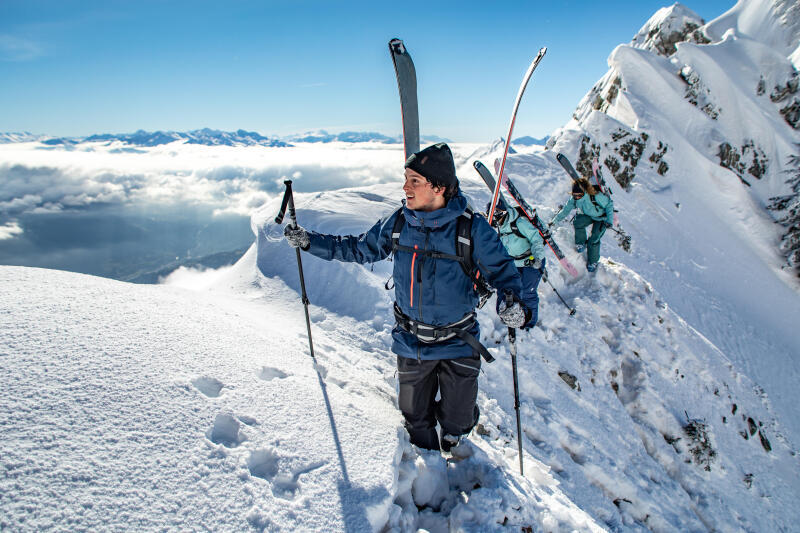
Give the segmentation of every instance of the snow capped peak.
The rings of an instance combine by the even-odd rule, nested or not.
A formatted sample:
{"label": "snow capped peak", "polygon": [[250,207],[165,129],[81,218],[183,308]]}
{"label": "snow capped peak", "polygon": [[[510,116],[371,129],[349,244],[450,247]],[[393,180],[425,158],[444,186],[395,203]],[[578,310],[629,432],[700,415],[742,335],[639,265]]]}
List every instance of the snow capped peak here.
{"label": "snow capped peak", "polygon": [[737,4],[727,12],[708,24],[705,30],[707,35],[714,41],[718,41],[729,29],[734,28],[737,34],[762,43],[775,49],[787,57],[796,51],[800,43],[800,4],[795,0],[740,0]]}
{"label": "snow capped peak", "polygon": [[681,4],[676,3],[671,6],[660,9],[649,19],[632,40],[631,45],[637,48],[653,51],[661,55],[669,57],[676,51],[676,44],[680,42],[692,42],[704,44],[710,42],[701,28],[706,22],[695,13]]}
{"label": "snow capped peak", "polygon": [[32,142],[41,140],[43,136],[30,133],[31,132],[8,132],[4,133],[0,133],[0,144],[10,143],[27,142]]}

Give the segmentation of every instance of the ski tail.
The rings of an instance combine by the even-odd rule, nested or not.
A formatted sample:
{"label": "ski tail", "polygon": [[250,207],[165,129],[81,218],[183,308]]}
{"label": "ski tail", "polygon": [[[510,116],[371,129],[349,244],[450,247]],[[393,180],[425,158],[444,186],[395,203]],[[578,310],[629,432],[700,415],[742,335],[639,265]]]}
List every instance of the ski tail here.
{"label": "ski tail", "polygon": [[[594,158],[592,162],[592,171],[595,178],[596,183],[600,189],[602,193],[610,197],[613,193],[612,189],[606,184],[601,171],[597,158]],[[619,225],[618,213],[616,209],[614,209],[613,221],[615,226]]]}
{"label": "ski tail", "polygon": [[[541,48],[529,67],[524,77],[519,89],[512,112],[509,127],[508,133],[506,137],[500,175],[502,175],[502,170],[504,169],[506,160],[515,123],[517,112],[523,95],[528,83],[532,76],[534,71],[547,51],[546,47]],[[495,187],[493,194],[488,215],[490,221],[492,217],[500,190],[500,183],[498,182]]]}
{"label": "ski tail", "polygon": [[[578,277],[578,273],[574,266],[568,261],[561,250],[558,246],[544,223],[533,208],[527,203],[510,180],[504,175],[502,182],[515,203],[522,209],[525,215],[532,223],[564,269],[568,271],[573,277]],[[497,186],[495,180],[488,168],[481,161],[476,161],[472,164],[491,191]],[[498,198],[498,203],[508,205],[501,193]]]}
{"label": "ski tail", "polygon": [[576,183],[581,178],[570,162],[567,157],[558,152],[556,157],[558,161],[564,169]]}
{"label": "ski tail", "polygon": [[412,154],[420,151],[419,119],[417,93],[417,82],[414,64],[402,40],[396,38],[389,41],[388,46],[394,65],[400,97],[405,155],[406,160]]}

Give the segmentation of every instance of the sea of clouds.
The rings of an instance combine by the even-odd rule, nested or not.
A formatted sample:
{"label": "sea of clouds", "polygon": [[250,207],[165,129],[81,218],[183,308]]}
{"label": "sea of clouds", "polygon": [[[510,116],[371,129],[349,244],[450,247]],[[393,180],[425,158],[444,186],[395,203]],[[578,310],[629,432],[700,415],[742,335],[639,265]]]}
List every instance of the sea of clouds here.
{"label": "sea of clouds", "polygon": [[290,147],[247,147],[209,146],[175,143],[150,148],[132,147],[121,142],[85,143],[74,146],[47,146],[37,142],[0,144],[0,263],[65,269],[128,280],[147,271],[155,271],[169,263],[242,248],[253,241],[249,214],[284,191],[284,180],[292,179],[297,192],[326,191],[402,180],[402,146],[373,143],[298,144]]}

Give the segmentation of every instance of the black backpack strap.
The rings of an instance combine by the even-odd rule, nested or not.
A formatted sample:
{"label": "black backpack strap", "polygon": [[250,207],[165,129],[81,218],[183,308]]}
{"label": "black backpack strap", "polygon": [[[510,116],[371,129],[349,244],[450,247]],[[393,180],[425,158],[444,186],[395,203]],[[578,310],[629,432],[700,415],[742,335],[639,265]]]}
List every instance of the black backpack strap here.
{"label": "black backpack strap", "polygon": [[404,224],[405,224],[405,218],[402,212],[402,207],[395,211],[397,215],[394,222],[391,235],[392,247],[392,254],[394,254],[399,247],[399,237]]}
{"label": "black backpack strap", "polygon": [[468,206],[465,211],[459,216],[457,221],[456,244],[456,252],[459,257],[460,263],[465,274],[473,282],[473,288],[477,293],[479,297],[479,301],[478,308],[481,308],[491,296],[493,292],[487,281],[480,271],[475,265],[472,257],[473,245],[471,233],[474,211]]}

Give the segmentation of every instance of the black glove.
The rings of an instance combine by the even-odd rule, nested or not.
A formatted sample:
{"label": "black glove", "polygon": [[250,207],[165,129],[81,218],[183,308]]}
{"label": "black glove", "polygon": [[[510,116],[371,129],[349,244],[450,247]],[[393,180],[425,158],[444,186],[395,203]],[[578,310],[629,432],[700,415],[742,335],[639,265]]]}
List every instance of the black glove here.
{"label": "black glove", "polygon": [[607,229],[609,229],[613,227],[613,224],[608,222],[604,222],[604,227]]}
{"label": "black glove", "polygon": [[295,227],[288,225],[284,229],[284,235],[289,245],[295,248],[300,248],[306,251],[310,245],[310,239],[307,231],[302,227],[298,225]]}

